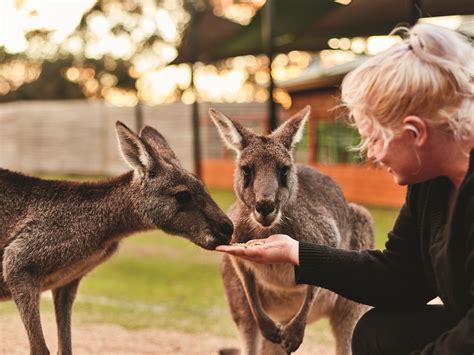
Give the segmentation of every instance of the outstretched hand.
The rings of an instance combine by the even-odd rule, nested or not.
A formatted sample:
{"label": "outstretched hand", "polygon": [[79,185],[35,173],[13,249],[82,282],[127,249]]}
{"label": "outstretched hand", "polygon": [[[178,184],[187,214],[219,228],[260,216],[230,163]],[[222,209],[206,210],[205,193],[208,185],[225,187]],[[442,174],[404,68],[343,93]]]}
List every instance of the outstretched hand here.
{"label": "outstretched hand", "polygon": [[284,234],[276,234],[264,239],[252,240],[247,243],[250,244],[253,242],[259,242],[263,244],[250,246],[240,245],[221,245],[216,248],[217,251],[224,252],[231,255],[240,257],[247,260],[263,264],[288,263],[299,265],[299,258],[298,254],[299,242]]}

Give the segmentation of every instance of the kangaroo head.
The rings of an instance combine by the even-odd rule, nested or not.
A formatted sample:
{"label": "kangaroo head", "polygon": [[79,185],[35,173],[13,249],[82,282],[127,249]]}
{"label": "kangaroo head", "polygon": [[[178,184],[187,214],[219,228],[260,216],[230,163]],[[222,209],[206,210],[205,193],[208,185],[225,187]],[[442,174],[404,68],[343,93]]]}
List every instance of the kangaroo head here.
{"label": "kangaroo head", "polygon": [[134,176],[131,188],[130,198],[136,211],[144,221],[161,229],[171,234],[180,235],[185,237],[203,248],[211,250],[220,244],[229,244],[233,231],[233,227],[230,220],[211,198],[204,184],[196,177],[181,167],[179,162],[163,136],[153,128],[148,126],[143,128],[139,136],[121,122],[116,122],[116,131],[123,158],[134,169]]}
{"label": "kangaroo head", "polygon": [[226,145],[237,152],[237,166],[234,176],[234,189],[240,201],[249,209],[254,221],[263,228],[270,228],[280,221],[284,207],[292,197],[296,196],[297,188],[297,178],[296,169],[293,162],[293,155],[292,151],[296,143],[301,140],[303,130],[310,113],[310,107],[308,106],[288,120],[276,130],[269,135],[258,135],[248,129],[233,121],[214,109],[210,109],[210,115]]}

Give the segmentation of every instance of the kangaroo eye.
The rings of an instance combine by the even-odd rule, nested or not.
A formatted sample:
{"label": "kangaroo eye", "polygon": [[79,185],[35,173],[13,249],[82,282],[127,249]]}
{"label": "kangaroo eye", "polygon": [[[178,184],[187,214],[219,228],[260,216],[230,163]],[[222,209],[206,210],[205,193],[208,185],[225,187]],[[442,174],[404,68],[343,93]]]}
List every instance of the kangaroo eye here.
{"label": "kangaroo eye", "polygon": [[288,166],[284,166],[280,168],[280,175],[283,176],[287,176],[290,170],[290,167]]}
{"label": "kangaroo eye", "polygon": [[281,184],[282,185],[286,187],[287,187],[288,181],[287,181],[289,170],[290,172],[290,167],[288,166],[284,166],[279,168],[279,176]]}
{"label": "kangaroo eye", "polygon": [[252,179],[252,168],[249,166],[242,166],[241,169],[244,179],[243,178],[244,184],[244,188],[246,188],[250,186]]}
{"label": "kangaroo eye", "polygon": [[158,175],[156,171],[152,170],[148,172],[148,177],[152,179],[157,177]]}
{"label": "kangaroo eye", "polygon": [[175,196],[176,199],[179,204],[186,204],[190,202],[192,198],[192,196],[190,192],[188,191],[180,191],[182,192],[178,192]]}
{"label": "kangaroo eye", "polygon": [[252,171],[250,167],[248,166],[242,166],[241,169],[243,173],[243,174],[245,177],[249,177],[251,175]]}

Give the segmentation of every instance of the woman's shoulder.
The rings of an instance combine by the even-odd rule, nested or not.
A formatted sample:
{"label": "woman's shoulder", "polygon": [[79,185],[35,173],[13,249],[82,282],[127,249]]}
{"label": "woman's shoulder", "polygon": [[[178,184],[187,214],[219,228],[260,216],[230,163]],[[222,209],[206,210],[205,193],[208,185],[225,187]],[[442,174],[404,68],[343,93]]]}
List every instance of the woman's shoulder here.
{"label": "woman's shoulder", "polygon": [[470,165],[468,171],[464,180],[460,188],[458,199],[458,203],[462,205],[471,216],[474,216],[474,148],[470,155]]}
{"label": "woman's shoulder", "polygon": [[[406,203],[412,211],[420,211],[427,208],[429,209],[434,206],[432,205],[441,203],[448,198],[452,188],[452,184],[448,177],[441,176],[415,184],[408,185],[407,192]],[[466,203],[474,208],[474,148],[470,154],[470,159],[468,171],[461,186],[460,192],[457,198],[464,204]]]}
{"label": "woman's shoulder", "polygon": [[418,183],[414,184],[408,185],[407,194],[408,197],[411,202],[419,202],[425,200],[429,195],[434,194],[435,196],[441,192],[446,190],[451,185],[450,180],[446,177],[441,176],[435,178]]}

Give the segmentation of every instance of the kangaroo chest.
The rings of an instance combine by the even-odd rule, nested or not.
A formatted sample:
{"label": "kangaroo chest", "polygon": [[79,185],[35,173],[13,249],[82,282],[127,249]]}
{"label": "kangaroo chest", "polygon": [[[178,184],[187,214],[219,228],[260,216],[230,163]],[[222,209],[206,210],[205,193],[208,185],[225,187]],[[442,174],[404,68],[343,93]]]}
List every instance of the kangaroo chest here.
{"label": "kangaroo chest", "polygon": [[65,265],[54,272],[48,275],[41,280],[41,289],[44,290],[54,289],[63,286],[76,279],[85,275],[91,271],[97,266],[109,258],[117,250],[119,241],[115,241],[105,246],[101,249],[85,258],[84,258],[79,261],[72,264]]}
{"label": "kangaroo chest", "polygon": [[[301,287],[294,284],[294,273],[292,265],[277,264],[263,265],[247,262],[245,262],[245,267],[251,269],[255,276],[256,282],[263,287],[272,290],[276,292],[288,290],[294,290]],[[301,286],[302,291],[305,286]]]}
{"label": "kangaroo chest", "polygon": [[[294,282],[294,271],[292,266],[284,265],[274,265],[269,269],[273,272],[266,270],[255,271],[255,276],[259,297],[263,308],[270,318],[285,325],[299,310],[305,301],[307,285],[296,285]],[[307,322],[311,323],[321,318],[330,313],[335,303],[337,298],[336,294],[325,289],[321,289],[309,313]]]}
{"label": "kangaroo chest", "polygon": [[[283,264],[264,265],[247,262],[244,261],[242,266],[252,272],[255,276],[255,282],[257,287],[259,298],[266,313],[274,320],[284,324],[290,320],[298,311],[305,301],[307,285],[296,285],[294,279],[294,266]],[[336,301],[337,295],[327,290],[322,289],[319,294],[309,314],[308,319],[309,323],[314,322],[330,312]]]}

